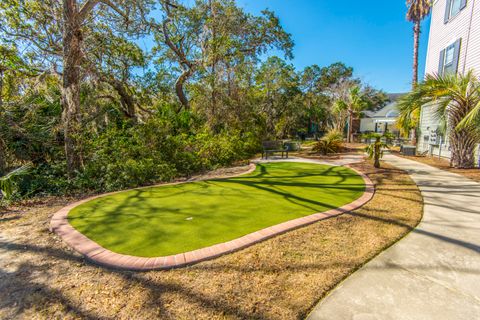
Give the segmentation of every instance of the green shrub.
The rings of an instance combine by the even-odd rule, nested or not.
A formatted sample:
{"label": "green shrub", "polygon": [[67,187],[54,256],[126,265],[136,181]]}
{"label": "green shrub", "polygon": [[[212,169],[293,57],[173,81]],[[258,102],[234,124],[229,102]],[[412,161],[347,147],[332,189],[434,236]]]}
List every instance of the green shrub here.
{"label": "green shrub", "polygon": [[[178,114],[170,112],[166,109],[151,117],[147,121],[133,125],[127,121],[114,124],[97,133],[87,133],[81,137],[82,143],[83,168],[72,177],[67,177],[65,160],[45,161],[34,166],[29,175],[22,178],[19,184],[20,194],[26,197],[35,195],[58,194],[56,195],[113,191],[172,180],[177,177],[188,176],[200,172],[230,165],[236,161],[246,159],[259,151],[260,137],[253,133],[246,133],[236,130],[224,130],[218,133],[213,132],[187,112]],[[56,159],[64,159],[63,154],[57,154]]]}
{"label": "green shrub", "polygon": [[326,155],[330,153],[335,153],[339,152],[340,148],[342,147],[343,141],[343,137],[342,133],[336,130],[331,130],[319,141],[316,144],[313,148],[313,152],[318,152],[324,155]]}

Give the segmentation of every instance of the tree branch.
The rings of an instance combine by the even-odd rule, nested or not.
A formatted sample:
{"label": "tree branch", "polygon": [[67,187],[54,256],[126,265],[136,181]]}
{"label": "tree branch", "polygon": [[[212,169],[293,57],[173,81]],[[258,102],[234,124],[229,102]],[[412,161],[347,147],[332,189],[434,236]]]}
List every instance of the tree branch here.
{"label": "tree branch", "polygon": [[82,7],[79,12],[80,21],[84,21],[86,17],[94,8],[97,4],[102,3],[106,5],[112,9],[120,15],[126,20],[128,21],[128,15],[124,12],[110,0],[88,0]]}

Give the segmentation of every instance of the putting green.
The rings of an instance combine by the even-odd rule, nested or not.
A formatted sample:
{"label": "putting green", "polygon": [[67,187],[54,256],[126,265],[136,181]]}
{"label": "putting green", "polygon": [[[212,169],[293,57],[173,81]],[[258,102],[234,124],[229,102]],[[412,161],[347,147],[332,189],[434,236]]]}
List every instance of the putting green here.
{"label": "putting green", "polygon": [[212,180],[154,187],[127,191],[95,199],[76,207],[69,213],[68,218],[71,225],[92,240],[113,252],[143,257],[152,257],[163,256],[186,252],[235,239],[245,235],[283,222],[345,205],[361,197],[365,189],[363,178],[349,168],[308,163],[286,162],[259,164],[253,173],[233,178]]}

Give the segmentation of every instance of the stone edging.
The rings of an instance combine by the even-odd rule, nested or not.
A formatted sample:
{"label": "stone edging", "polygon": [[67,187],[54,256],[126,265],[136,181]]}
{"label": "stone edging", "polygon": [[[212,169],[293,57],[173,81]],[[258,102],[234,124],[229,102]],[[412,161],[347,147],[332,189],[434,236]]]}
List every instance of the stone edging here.
{"label": "stone edging", "polygon": [[[375,189],[373,182],[363,173],[349,166],[344,165],[359,174],[365,182],[365,192],[359,199],[341,207],[299,218],[266,228],[227,242],[188,252],[164,257],[146,258],[119,254],[104,248],[75,229],[69,224],[67,216],[71,209],[91,200],[118,192],[110,193],[92,197],[76,202],[63,208],[54,214],[50,223],[50,229],[62,238],[68,245],[94,263],[111,268],[127,270],[142,271],[178,268],[218,257],[225,254],[237,251],[280,234],[357,209],[372,199]],[[255,164],[251,164],[249,170],[240,175],[251,173],[255,170]]]}

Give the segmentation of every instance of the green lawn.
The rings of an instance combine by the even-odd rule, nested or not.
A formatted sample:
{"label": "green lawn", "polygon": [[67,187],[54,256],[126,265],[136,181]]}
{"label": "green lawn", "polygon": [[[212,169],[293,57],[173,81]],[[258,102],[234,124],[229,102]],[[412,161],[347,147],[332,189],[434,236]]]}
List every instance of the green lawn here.
{"label": "green lawn", "polygon": [[360,197],[365,189],[363,179],[353,171],[347,168],[305,163],[278,162],[258,165],[254,173],[234,178],[211,180],[127,191],[93,200],[79,206],[72,210],[68,217],[69,221],[77,230],[104,247],[118,253],[147,257],[165,256],[189,251],[231,240],[264,228],[290,220],[344,205]]}

